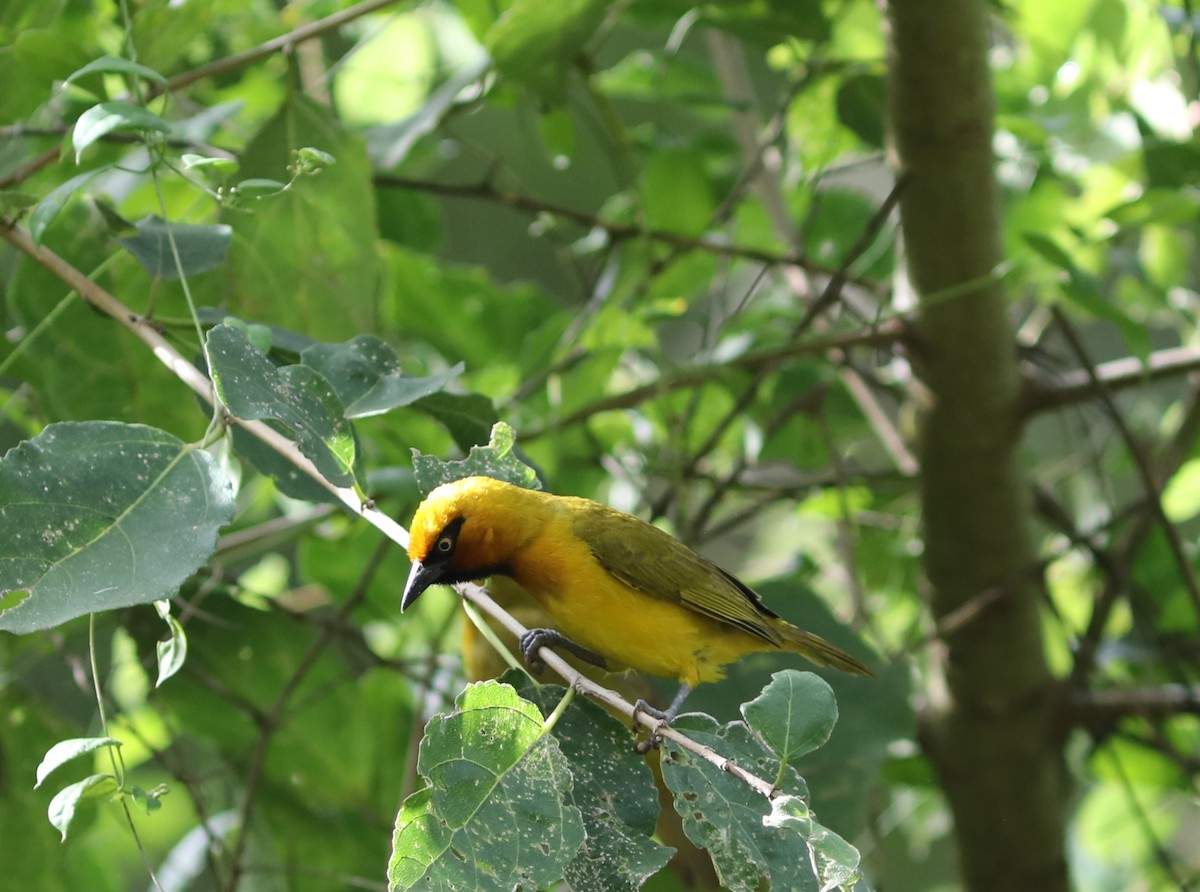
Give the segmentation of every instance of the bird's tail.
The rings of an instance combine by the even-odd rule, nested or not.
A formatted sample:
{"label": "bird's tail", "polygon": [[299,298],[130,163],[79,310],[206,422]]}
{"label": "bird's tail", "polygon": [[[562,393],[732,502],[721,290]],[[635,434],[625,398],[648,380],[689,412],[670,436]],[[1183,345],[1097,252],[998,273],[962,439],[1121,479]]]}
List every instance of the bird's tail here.
{"label": "bird's tail", "polygon": [[874,677],[874,672],[859,660],[817,635],[807,632],[789,624],[780,624],[777,628],[784,637],[784,648],[802,655],[818,666],[828,666],[855,675]]}

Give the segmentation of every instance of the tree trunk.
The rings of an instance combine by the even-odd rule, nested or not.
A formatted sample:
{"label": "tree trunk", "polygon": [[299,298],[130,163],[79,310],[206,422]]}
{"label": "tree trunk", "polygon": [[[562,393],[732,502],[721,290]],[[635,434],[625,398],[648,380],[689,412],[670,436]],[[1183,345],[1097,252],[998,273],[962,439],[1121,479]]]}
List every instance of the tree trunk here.
{"label": "tree trunk", "polygon": [[943,677],[935,673],[922,721],[922,739],[952,808],[965,887],[973,892],[1025,889],[1066,890],[1069,886],[1064,847],[1069,785],[1062,759],[1062,732],[1055,716],[1057,686],[1044,660],[1039,612],[1040,582],[1031,532],[1031,498],[1018,465],[1020,382],[1004,287],[994,274],[1002,258],[999,190],[994,177],[992,148],[994,101],[988,65],[988,5],[986,0],[889,0],[889,111],[896,165],[909,176],[899,205],[908,274],[921,302],[914,359],[933,398],[923,421],[921,451],[926,569],[933,588],[932,611],[939,622],[953,614],[957,621],[943,639]]}

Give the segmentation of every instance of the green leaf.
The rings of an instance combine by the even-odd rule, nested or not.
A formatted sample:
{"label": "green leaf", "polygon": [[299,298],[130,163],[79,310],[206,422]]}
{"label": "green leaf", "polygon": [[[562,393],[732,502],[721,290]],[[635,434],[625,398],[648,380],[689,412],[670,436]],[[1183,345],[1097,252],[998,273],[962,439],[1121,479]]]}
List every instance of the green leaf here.
{"label": "green leaf", "polygon": [[515,435],[511,427],[503,422],[497,422],[492,429],[491,438],[487,446],[473,446],[465,460],[445,462],[413,450],[413,469],[418,488],[423,494],[427,494],[441,484],[471,476],[487,476],[532,489],[542,489],[535,470],[520,460],[514,453]]}
{"label": "green leaf", "polygon": [[662,151],[653,153],[646,163],[642,185],[642,194],[648,226],[653,229],[698,236],[707,230],[716,207],[711,185],[711,178],[705,168],[703,156],[696,152]]}
{"label": "green leaf", "polygon": [[865,144],[882,148],[884,143],[883,122],[885,118],[885,79],[879,75],[860,74],[846,77],[838,87],[836,99],[837,114],[842,123],[859,137]]}
{"label": "green leaf", "polygon": [[543,717],[535,706],[520,699],[512,687],[494,682],[471,685],[457,698],[453,712],[430,719],[418,755],[418,770],[429,786],[406,800],[397,817],[388,869],[389,888],[500,890],[544,888],[556,882],[585,839],[581,813],[569,800],[574,785],[568,764],[554,738],[542,732]]}
{"label": "green leaf", "polygon": [[1022,237],[1031,248],[1054,266],[1068,272],[1075,272],[1076,266],[1070,255],[1051,238],[1040,233],[1028,232],[1022,234]]}
{"label": "green leaf", "polygon": [[38,198],[31,194],[13,191],[0,191],[0,220],[14,219],[29,208],[35,206],[38,202]]}
{"label": "green leaf", "polygon": [[116,100],[101,103],[86,110],[78,119],[73,130],[72,141],[77,164],[84,149],[111,132],[125,130],[154,131],[165,133],[170,132],[170,125],[160,117],[145,109],[123,101]]}
{"label": "green leaf", "polygon": [[287,184],[274,179],[264,178],[251,178],[238,182],[233,191],[242,197],[259,198],[282,193],[287,189]]}
{"label": "green leaf", "polygon": [[207,156],[185,153],[180,157],[185,170],[202,169],[211,169],[220,174],[232,174],[241,168],[236,160],[231,158]]}
{"label": "green leaf", "polygon": [[155,687],[159,687],[181,669],[187,657],[187,637],[182,625],[170,614],[170,600],[155,601],[155,606],[161,618],[167,623],[170,637],[165,641],[158,641],[156,645],[158,671]]}
{"label": "green leaf", "polygon": [[420,398],[412,404],[412,408],[432,417],[447,429],[459,449],[465,451],[488,441],[492,427],[499,419],[493,401],[484,395],[476,393],[456,394],[443,391]]}
{"label": "green leaf", "polygon": [[64,83],[69,84],[78,79],[90,74],[99,73],[115,73],[140,77],[164,85],[168,82],[166,78],[158,72],[148,67],[126,59],[109,55],[105,55],[89,63],[68,76]]}
{"label": "green leaf", "polygon": [[837,704],[832,688],[820,677],[812,673],[788,669],[773,674],[772,680],[757,698],[743,705],[741,711],[748,724],[763,737],[771,748],[786,764],[820,747],[829,739],[838,718]]}
{"label": "green leaf", "polygon": [[60,831],[62,842],[67,839],[69,826],[74,817],[78,803],[83,799],[107,795],[118,790],[117,780],[110,774],[97,774],[62,789],[52,799],[48,809],[48,819],[53,826]]}
{"label": "green leaf", "polygon": [[809,846],[811,862],[816,868],[822,891],[837,888],[852,888],[859,879],[860,852],[842,837],[815,821],[807,803],[798,796],[777,796],[771,803],[771,814],[762,819],[765,826],[789,829],[803,837]]}
{"label": "green leaf", "polygon": [[109,737],[96,737],[94,738],[77,738],[60,741],[48,750],[36,770],[36,778],[35,789],[41,786],[46,777],[60,766],[80,756],[111,746],[122,747],[122,741]]}
{"label": "green leaf", "polygon": [[[572,769],[574,804],[581,810],[586,838],[576,857],[566,869],[565,879],[572,889],[600,892],[636,892],[648,878],[666,865],[674,850],[653,841],[659,808],[658,793],[648,764],[632,753],[630,730],[590,701],[578,699],[561,716],[552,731]],[[515,673],[527,683],[520,688],[521,696],[537,705],[545,713],[551,712],[567,691],[558,685],[530,685],[524,673]]]}
{"label": "green leaf", "polygon": [[281,424],[303,453],[331,483],[345,487],[356,484],[354,469],[357,450],[353,430],[342,414],[342,406],[330,384],[317,371],[306,365],[291,365],[279,368],[251,344],[244,333],[233,326],[223,324],[212,328],[206,340],[206,353],[215,388],[222,403],[234,417],[247,420],[273,419]]}
{"label": "green leaf", "polygon": [[75,192],[82,188],[94,178],[110,169],[109,165],[76,175],[54,189],[41,200],[30,214],[29,223],[30,235],[35,244],[40,244],[47,228]]}
{"label": "green leaf", "polygon": [[501,76],[516,82],[536,93],[546,104],[557,105],[565,98],[567,73],[575,68],[577,59],[604,19],[612,0],[562,0],[549,4],[539,0],[515,0],[486,33],[484,44]]}
{"label": "green leaf", "polygon": [[[137,234],[114,239],[134,256],[149,275],[156,279],[175,280],[183,276],[195,275],[216,268],[225,262],[232,238],[232,228],[224,224],[203,225],[172,223],[152,214],[136,223]],[[172,237],[179,256],[179,265],[177,266],[171,244]]]}
{"label": "green leaf", "polygon": [[1191,459],[1183,463],[1167,483],[1162,494],[1162,508],[1167,518],[1174,523],[1181,523],[1190,519],[1200,512],[1200,459]]}
{"label": "green leaf", "polygon": [[207,560],[215,548],[217,530],[233,517],[233,490],[208,453],[189,447],[170,434],[150,427],[109,422],[68,422],[48,426],[41,434],[9,451],[0,462],[0,593],[21,592],[28,596],[0,614],[0,629],[21,633],[50,628],[83,614],[156,601],[175,593],[181,583]]}
{"label": "green leaf", "polygon": [[422,378],[405,376],[395,353],[385,341],[372,335],[361,335],[341,344],[320,344],[307,348],[302,355],[303,362],[319,371],[333,386],[346,409],[346,417],[353,418],[382,414],[440,391],[464,370],[462,362],[438,375]]}
{"label": "green leaf", "polygon": [[[683,819],[684,832],[693,843],[709,852],[722,887],[737,892],[756,892],[763,887],[817,892],[820,885],[810,865],[808,847],[803,838],[791,830],[765,826],[763,820],[769,811],[767,800],[740,781],[711,763],[667,740],[663,742],[662,772],[664,782],[674,795],[675,807]],[[673,727],[697,742],[709,746],[744,769],[769,780],[780,776],[781,762],[754,737],[747,726],[739,721],[721,727],[711,716],[690,713],[677,719]],[[780,788],[787,795],[807,797],[807,785],[790,769],[785,769]]]}

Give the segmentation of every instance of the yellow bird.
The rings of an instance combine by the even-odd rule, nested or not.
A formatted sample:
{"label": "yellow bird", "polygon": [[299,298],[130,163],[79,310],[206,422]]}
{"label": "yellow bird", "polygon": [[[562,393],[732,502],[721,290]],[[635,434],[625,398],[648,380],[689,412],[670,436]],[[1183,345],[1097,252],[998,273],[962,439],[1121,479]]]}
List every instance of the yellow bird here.
{"label": "yellow bird", "polygon": [[553,495],[477,475],[440,486],[418,507],[410,527],[409,557],[413,561],[400,608],[404,611],[433,583],[451,584],[501,574],[512,578],[535,599],[559,629],[532,629],[519,643],[527,661],[535,667],[540,646],[558,646],[607,669],[628,669],[680,680],[681,690],[665,713],[639,704],[641,709],[669,721],[695,685],[723,678],[726,665],[750,653],[781,650],[800,654],[816,664],[866,676],[874,674],[863,663],[817,636],[791,625],[769,610],[751,588],[650,523],[587,499]]}

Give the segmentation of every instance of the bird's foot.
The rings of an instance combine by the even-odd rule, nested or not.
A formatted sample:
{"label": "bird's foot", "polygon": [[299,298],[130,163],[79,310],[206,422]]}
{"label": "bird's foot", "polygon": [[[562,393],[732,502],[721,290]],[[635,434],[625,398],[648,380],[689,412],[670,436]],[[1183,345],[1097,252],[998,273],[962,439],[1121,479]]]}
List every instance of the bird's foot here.
{"label": "bird's foot", "polygon": [[648,738],[635,744],[634,751],[642,755],[653,749],[658,748],[661,743],[661,730],[671,724],[677,715],[684,701],[692,689],[688,683],[683,683],[669,707],[664,711],[651,706],[646,700],[640,698],[635,702],[632,715],[633,729],[636,735],[639,727],[638,715],[643,713],[660,720],[651,730]]}
{"label": "bird's foot", "polygon": [[607,662],[604,657],[580,645],[553,629],[537,628],[526,631],[520,638],[518,644],[525,662],[534,675],[540,675],[545,668],[545,664],[538,655],[538,650],[542,647],[558,648],[566,651],[584,661],[603,669],[607,669]]}
{"label": "bird's foot", "polygon": [[659,747],[662,740],[660,733],[661,729],[669,725],[674,716],[665,711],[652,706],[644,699],[640,698],[634,704],[632,719],[632,725],[635,735],[639,730],[639,715],[646,714],[659,720],[646,739],[637,741],[634,746],[634,751],[642,756],[650,751]]}

